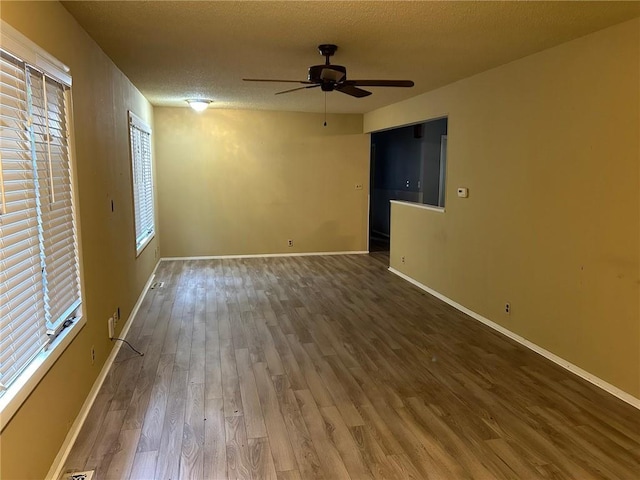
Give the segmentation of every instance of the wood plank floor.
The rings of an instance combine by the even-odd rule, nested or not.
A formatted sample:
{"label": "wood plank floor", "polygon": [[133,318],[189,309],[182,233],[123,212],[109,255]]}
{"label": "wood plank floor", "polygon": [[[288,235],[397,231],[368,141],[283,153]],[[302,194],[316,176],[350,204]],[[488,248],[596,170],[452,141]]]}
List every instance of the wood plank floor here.
{"label": "wood plank floor", "polygon": [[145,353],[142,358],[123,346],[65,464],[65,471],[96,470],[95,479],[354,479],[636,479],[640,470],[640,412],[491,330],[390,273],[382,263],[365,255],[341,256],[161,262],[155,278],[165,286],[148,292],[126,339]]}

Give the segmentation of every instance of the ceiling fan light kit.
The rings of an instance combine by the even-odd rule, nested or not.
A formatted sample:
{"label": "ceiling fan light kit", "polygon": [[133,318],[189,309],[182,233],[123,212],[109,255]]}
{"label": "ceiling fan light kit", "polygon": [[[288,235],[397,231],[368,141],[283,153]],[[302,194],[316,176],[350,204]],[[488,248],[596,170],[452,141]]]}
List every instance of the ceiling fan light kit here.
{"label": "ceiling fan light kit", "polygon": [[196,111],[197,112],[201,112],[205,110],[209,105],[213,101],[206,99],[188,99],[186,101],[192,109]]}
{"label": "ceiling fan light kit", "polygon": [[313,65],[308,68],[308,77],[306,81],[267,79],[243,79],[244,81],[267,82],[275,82],[298,83],[304,86],[282,91],[276,93],[276,95],[289,93],[295,91],[319,87],[325,92],[337,91],[358,98],[369,96],[372,92],[359,88],[359,86],[376,87],[410,87],[414,86],[414,82],[410,80],[347,80],[347,74],[346,67],[339,65],[330,64],[330,57],[334,55],[338,48],[335,44],[322,44],[318,46],[319,53],[325,57],[325,63],[320,65]]}

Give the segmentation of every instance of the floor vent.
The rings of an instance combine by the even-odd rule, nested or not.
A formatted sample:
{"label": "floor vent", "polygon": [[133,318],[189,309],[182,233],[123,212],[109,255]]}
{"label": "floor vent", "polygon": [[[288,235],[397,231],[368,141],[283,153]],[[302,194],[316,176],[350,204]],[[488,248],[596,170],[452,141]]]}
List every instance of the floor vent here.
{"label": "floor vent", "polygon": [[164,282],[155,282],[151,285],[150,289],[154,289],[163,288],[164,286]]}
{"label": "floor vent", "polygon": [[67,474],[67,476],[65,476],[63,480],[91,480],[95,471],[93,470],[91,471],[75,472]]}

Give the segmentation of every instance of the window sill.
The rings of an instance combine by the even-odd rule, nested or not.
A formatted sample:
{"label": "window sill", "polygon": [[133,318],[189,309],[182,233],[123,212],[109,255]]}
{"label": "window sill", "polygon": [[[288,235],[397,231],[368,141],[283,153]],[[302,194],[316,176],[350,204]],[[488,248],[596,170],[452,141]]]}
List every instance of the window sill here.
{"label": "window sill", "polygon": [[445,208],[443,207],[439,207],[431,205],[424,204],[404,201],[394,200],[390,200],[390,203],[394,203],[423,209],[429,210],[441,213],[445,213]]}
{"label": "window sill", "polygon": [[14,381],[6,392],[0,398],[0,431],[4,430],[14,415],[53,365],[77,335],[82,328],[86,323],[85,317],[81,316],[73,325],[63,331],[49,347],[41,352],[29,365],[21,375]]}
{"label": "window sill", "polygon": [[149,244],[153,239],[155,236],[155,230],[148,235],[148,236],[143,239],[139,246],[136,247],[136,258],[139,257],[142,252]]}

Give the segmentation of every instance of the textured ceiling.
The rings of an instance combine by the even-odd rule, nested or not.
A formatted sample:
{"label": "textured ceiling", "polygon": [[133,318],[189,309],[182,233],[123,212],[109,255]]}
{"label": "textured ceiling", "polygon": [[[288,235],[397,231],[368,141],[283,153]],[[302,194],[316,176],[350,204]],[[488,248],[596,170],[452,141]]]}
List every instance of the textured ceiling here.
{"label": "textured ceiling", "polygon": [[255,83],[242,82],[242,78],[270,78],[306,80],[307,66],[324,62],[316,47],[322,43],[335,43],[340,47],[331,62],[346,66],[350,79],[413,79],[414,88],[371,88],[373,95],[359,100],[338,92],[327,93],[327,111],[337,113],[363,113],[419,94],[572,39],[640,15],[640,2],[512,2],[284,1],[233,2],[229,1],[196,2],[182,1],[71,1],[62,3],[116,64],[154,105],[183,106],[185,98],[206,97],[215,100],[213,107],[321,112],[324,107],[324,94],[318,89],[300,91],[276,96],[275,92],[296,86],[291,84]]}

